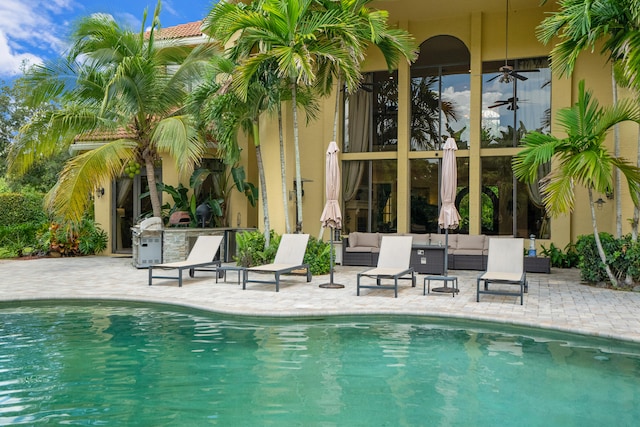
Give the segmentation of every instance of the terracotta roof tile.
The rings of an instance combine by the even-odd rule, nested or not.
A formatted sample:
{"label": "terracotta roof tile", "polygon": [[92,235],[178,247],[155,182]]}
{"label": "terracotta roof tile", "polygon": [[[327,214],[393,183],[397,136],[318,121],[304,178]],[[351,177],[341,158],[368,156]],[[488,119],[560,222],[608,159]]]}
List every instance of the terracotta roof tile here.
{"label": "terracotta roof tile", "polygon": [[201,32],[202,21],[194,21],[196,22],[187,23],[165,28],[161,28],[157,34],[157,39],[176,39],[192,37],[198,37],[203,35],[202,30]]}
{"label": "terracotta roof tile", "polygon": [[109,141],[113,141],[124,138],[132,138],[134,134],[123,129],[118,130],[114,131],[91,132],[79,135],[75,138],[76,142],[92,142]]}

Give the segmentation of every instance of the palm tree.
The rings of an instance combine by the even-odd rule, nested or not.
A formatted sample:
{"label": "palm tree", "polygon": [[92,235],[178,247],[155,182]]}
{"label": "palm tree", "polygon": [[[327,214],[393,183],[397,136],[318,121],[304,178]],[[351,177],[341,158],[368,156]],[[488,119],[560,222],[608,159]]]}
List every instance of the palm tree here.
{"label": "palm tree", "polygon": [[[233,84],[242,97],[246,98],[249,85],[254,75],[264,69],[264,63],[276,63],[278,76],[288,83],[291,96],[295,160],[297,198],[302,201],[298,128],[298,91],[300,87],[313,87],[324,81],[322,87],[328,87],[333,71],[340,70],[348,88],[355,89],[360,79],[358,63],[354,58],[360,58],[361,46],[353,36],[346,39],[333,36],[338,33],[347,36],[349,18],[342,10],[324,8],[316,0],[260,0],[248,6],[243,4],[218,3],[204,21],[204,30],[220,41],[226,44],[240,32],[233,49],[237,58],[242,60]],[[302,204],[298,203],[296,230],[302,230]],[[345,43],[349,43],[350,49],[345,49]]]}
{"label": "palm tree", "polygon": [[270,221],[261,143],[259,129],[259,115],[267,109],[269,100],[268,93],[264,80],[257,78],[248,86],[245,98],[241,98],[231,89],[233,78],[233,72],[238,66],[232,59],[219,57],[212,61],[212,71],[207,77],[207,83],[192,93],[191,108],[195,111],[201,111],[201,122],[211,126],[213,133],[218,144],[219,154],[223,156],[227,164],[235,164],[239,159],[240,153],[237,141],[237,133],[241,129],[250,137],[254,144],[258,168],[264,226],[265,246],[270,247]]}
{"label": "palm tree", "polygon": [[168,40],[157,41],[161,4],[158,0],[149,30],[145,30],[147,14],[145,10],[140,31],[136,33],[123,28],[109,15],[92,15],[81,20],[72,35],[70,55],[57,62],[35,67],[28,72],[25,82],[31,93],[30,104],[54,103],[55,108],[42,114],[23,127],[11,154],[11,171],[23,173],[37,157],[50,155],[65,148],[84,135],[126,135],[73,158],[65,166],[56,185],[49,194],[49,205],[55,214],[72,223],[78,223],[91,201],[87,196],[101,182],[118,178],[127,162],[135,161],[145,165],[154,216],[161,216],[161,205],[154,172],[160,153],[167,153],[172,156],[182,177],[188,177],[206,149],[206,142],[199,138],[192,116],[185,112],[184,107],[189,88],[202,76],[215,52],[211,44],[193,48],[171,44]]}
{"label": "palm tree", "polygon": [[590,92],[585,90],[584,81],[579,81],[578,102],[571,107],[562,109],[557,112],[557,120],[567,137],[560,138],[538,132],[530,132],[523,139],[523,149],[513,160],[513,168],[515,176],[522,181],[534,184],[538,178],[538,167],[555,160],[557,165],[541,184],[541,191],[546,210],[553,216],[573,211],[575,203],[574,185],[579,184],[587,187],[595,239],[599,255],[610,280],[615,287],[618,283],[609,266],[599,236],[595,214],[593,192],[605,193],[611,191],[613,184],[613,170],[618,170],[625,176],[634,203],[638,206],[638,196],[640,189],[640,169],[620,158],[614,156],[605,148],[604,141],[607,133],[618,123],[629,120],[640,124],[640,106],[630,100],[625,100],[611,107],[601,108]]}
{"label": "palm tree", "polygon": [[[592,51],[601,43],[601,53],[608,53],[608,57],[612,64],[612,88],[614,105],[617,101],[617,87],[616,82],[621,83],[621,79],[615,76],[623,76],[623,84],[634,89],[640,96],[640,79],[638,75],[640,70],[640,10],[636,0],[606,0],[602,1],[560,0],[558,10],[542,21],[538,28],[537,38],[546,45],[557,36],[560,40],[551,51],[551,67],[555,74],[562,75],[571,75],[580,52],[588,49]],[[616,197],[616,225],[618,238],[622,232],[621,197]],[[618,156],[620,152],[620,141],[617,129],[614,129],[614,155]],[[636,237],[640,213],[637,206],[634,211],[633,233]],[[621,191],[621,179],[616,171],[615,192],[619,196]],[[637,166],[640,166],[640,140],[639,138]]]}

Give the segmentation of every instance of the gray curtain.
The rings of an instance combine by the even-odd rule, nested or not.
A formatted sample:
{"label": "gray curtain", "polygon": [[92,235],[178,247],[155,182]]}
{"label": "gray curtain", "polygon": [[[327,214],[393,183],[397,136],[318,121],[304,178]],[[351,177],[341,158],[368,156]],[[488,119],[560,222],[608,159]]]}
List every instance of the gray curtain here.
{"label": "gray curtain", "polygon": [[[348,120],[347,131],[348,135],[347,146],[344,151],[347,152],[364,152],[368,151],[371,129],[370,123],[371,117],[371,112],[372,94],[363,90],[360,90],[349,96],[348,111]],[[343,164],[343,198],[344,202],[348,202],[354,198],[360,185],[365,168],[365,161],[345,161]]]}

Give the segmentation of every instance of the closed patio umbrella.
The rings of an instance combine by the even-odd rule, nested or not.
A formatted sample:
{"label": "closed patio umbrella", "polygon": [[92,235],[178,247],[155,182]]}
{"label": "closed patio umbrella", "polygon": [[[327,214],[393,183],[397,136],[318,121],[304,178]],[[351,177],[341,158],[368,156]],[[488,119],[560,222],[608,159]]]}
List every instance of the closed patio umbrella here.
{"label": "closed patio umbrella", "polygon": [[334,268],[334,252],[333,243],[334,229],[341,229],[342,217],[338,200],[340,192],[340,171],[338,161],[338,155],[339,149],[335,141],[331,141],[326,152],[326,176],[325,180],[327,200],[320,219],[324,227],[331,227],[330,244],[330,282],[319,286],[325,288],[344,288],[344,285],[334,283],[333,278]]}
{"label": "closed patio umbrella", "polygon": [[457,192],[457,175],[456,154],[457,146],[455,141],[452,137],[448,138],[443,147],[443,153],[441,175],[442,173],[441,184],[441,194],[442,203],[438,221],[439,227],[445,229],[445,255],[444,274],[447,275],[448,265],[448,233],[449,229],[454,229],[458,227],[460,220],[460,216],[455,206],[455,200]]}

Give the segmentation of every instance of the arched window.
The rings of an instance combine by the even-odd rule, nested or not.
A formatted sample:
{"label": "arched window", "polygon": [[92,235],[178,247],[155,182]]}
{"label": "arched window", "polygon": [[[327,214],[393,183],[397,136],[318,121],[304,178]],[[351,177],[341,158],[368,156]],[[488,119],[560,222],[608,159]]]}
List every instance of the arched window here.
{"label": "arched window", "polygon": [[454,36],[441,35],[430,38],[421,44],[419,57],[411,67],[411,151],[439,150],[448,137],[454,137],[460,149],[468,148],[469,140],[470,76],[470,53],[465,44]]}

